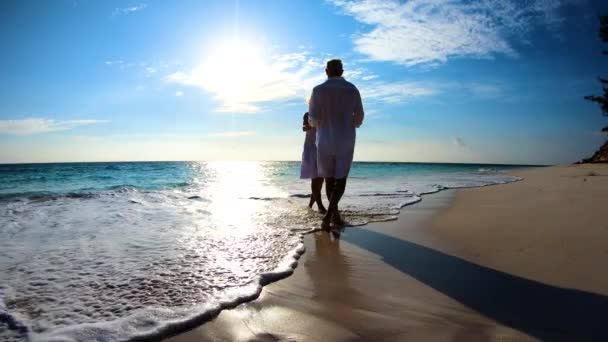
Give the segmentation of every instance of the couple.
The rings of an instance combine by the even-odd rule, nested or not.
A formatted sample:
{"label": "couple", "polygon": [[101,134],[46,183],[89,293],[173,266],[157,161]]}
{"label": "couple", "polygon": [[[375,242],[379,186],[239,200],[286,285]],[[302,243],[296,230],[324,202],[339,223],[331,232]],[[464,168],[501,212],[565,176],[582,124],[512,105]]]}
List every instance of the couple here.
{"label": "couple", "polygon": [[[322,223],[322,229],[330,230],[331,225],[342,227],[344,223],[339,215],[338,204],[345,190],[347,177],[349,173],[353,158],[356,134],[356,130],[362,123],[364,116],[361,98],[358,89],[342,77],[343,69],[341,60],[333,59],[327,62],[326,68],[327,80],[314,88],[309,103],[309,111],[304,116],[303,129],[306,133],[306,137],[302,156],[301,179],[311,179],[311,195],[310,208],[316,202],[320,212],[325,213]],[[321,190],[324,179],[326,184],[326,193],[330,203],[326,211],[321,199]]]}

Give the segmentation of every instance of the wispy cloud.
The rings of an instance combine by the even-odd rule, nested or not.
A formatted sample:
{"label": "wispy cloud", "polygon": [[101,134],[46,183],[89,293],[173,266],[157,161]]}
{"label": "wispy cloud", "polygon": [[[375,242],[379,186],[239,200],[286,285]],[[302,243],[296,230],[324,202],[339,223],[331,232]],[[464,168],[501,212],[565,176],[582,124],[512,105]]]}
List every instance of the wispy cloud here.
{"label": "wispy cloud", "polygon": [[380,77],[377,75],[365,75],[367,76],[362,76],[362,79],[365,80],[365,81],[374,79]]}
{"label": "wispy cloud", "polygon": [[232,103],[228,102],[219,107],[214,111],[224,113],[254,113],[259,112],[261,108],[257,104],[243,103]]}
{"label": "wispy cloud", "polygon": [[[200,88],[209,93],[222,104],[216,110],[220,112],[258,112],[264,104],[269,102],[301,98],[303,104],[306,95],[312,87],[325,79],[324,71],[324,60],[310,56],[305,52],[299,52],[273,56],[265,60],[261,58],[242,58],[238,55],[239,61],[226,61],[211,59],[206,61],[190,70],[172,73],[165,78],[167,81]],[[234,75],[226,74],[230,70],[234,70]]]}
{"label": "wispy cloud", "polygon": [[[165,77],[165,81],[197,87],[209,93],[221,103],[216,112],[231,112],[250,113],[260,111],[264,105],[279,101],[301,101],[302,105],[314,86],[323,82],[327,78],[324,72],[325,64],[325,58],[315,57],[306,52],[299,52],[272,56],[267,60],[255,60],[239,59],[236,64],[229,67],[220,67],[221,61],[208,61],[188,71],[177,71]],[[398,103],[405,102],[411,98],[436,94],[438,89],[425,84],[412,82],[385,82],[377,75],[371,73],[365,68],[352,64],[350,69],[345,70],[345,79],[352,81],[358,86],[365,101],[370,100],[391,103]],[[231,68],[235,68],[243,71],[231,76],[223,73]]]}
{"label": "wispy cloud", "polygon": [[59,131],[70,130],[80,126],[84,126],[103,123],[107,123],[110,121],[104,120],[73,120],[59,121],[51,119],[37,118],[26,118],[28,119],[14,120],[0,120],[0,134],[24,135],[28,135]]}
{"label": "wispy cloud", "polygon": [[220,132],[212,133],[208,135],[209,137],[220,138],[242,137],[247,136],[252,136],[256,134],[254,131],[227,131],[225,132]]}
{"label": "wispy cloud", "polygon": [[185,94],[181,91],[176,91],[175,94],[175,96],[179,97],[184,95]]}
{"label": "wispy cloud", "polygon": [[365,109],[365,112],[366,120],[376,120],[390,118],[390,115],[383,111],[379,111],[378,109],[372,108],[370,109]]}
{"label": "wispy cloud", "polygon": [[121,60],[108,60],[104,62],[104,64],[109,66],[116,65],[122,65],[124,62]]}
{"label": "wispy cloud", "polygon": [[145,9],[147,6],[147,4],[136,4],[138,5],[134,5],[122,8],[115,8],[112,13],[112,16],[127,15]]}
{"label": "wispy cloud", "polygon": [[364,101],[371,100],[379,101],[393,104],[406,102],[411,99],[417,97],[434,95],[439,92],[438,87],[434,87],[426,84],[415,82],[393,82],[391,83],[373,82],[371,83],[363,83],[360,87],[361,95]]}
{"label": "wispy cloud", "polygon": [[355,49],[372,60],[393,62],[409,66],[422,64],[434,65],[446,62],[450,58],[459,57],[491,58],[497,54],[516,56],[517,53],[509,42],[510,38],[516,37],[525,40],[528,33],[539,24],[551,29],[558,27],[564,21],[558,12],[567,0],[559,1],[535,0],[523,2],[512,0],[497,1],[491,0],[468,1],[464,0],[443,1],[437,0],[412,0],[403,2],[395,0],[384,1],[378,0],[360,0],[356,1],[336,0],[329,0],[345,14],[352,16],[358,21],[371,27],[369,31],[354,35]]}
{"label": "wispy cloud", "polygon": [[489,83],[473,82],[466,86],[468,89],[475,97],[485,99],[494,99],[499,98],[504,96],[505,92],[504,88],[501,84],[493,83]]}
{"label": "wispy cloud", "polygon": [[105,66],[109,68],[113,68],[124,71],[136,72],[139,76],[149,78],[161,74],[166,74],[168,69],[173,69],[180,65],[178,62],[156,61],[128,61],[116,58],[118,59],[108,59],[103,62]]}
{"label": "wispy cloud", "polygon": [[138,64],[121,60],[107,60],[103,63],[107,66],[113,68],[117,68],[121,70],[124,70],[133,68],[138,66]]}

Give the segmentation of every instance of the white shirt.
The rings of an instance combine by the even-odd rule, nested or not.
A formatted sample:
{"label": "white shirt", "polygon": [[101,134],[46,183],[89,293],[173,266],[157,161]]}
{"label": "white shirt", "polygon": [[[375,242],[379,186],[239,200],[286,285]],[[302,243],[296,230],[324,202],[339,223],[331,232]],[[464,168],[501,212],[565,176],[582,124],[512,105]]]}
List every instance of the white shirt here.
{"label": "white shirt", "polygon": [[318,152],[328,155],[337,155],[352,154],[354,150],[356,134],[356,130],[362,123],[364,116],[362,103],[359,91],[355,86],[341,77],[332,77],[314,88],[309,103],[309,122],[312,126],[317,127],[317,136],[316,141]]}

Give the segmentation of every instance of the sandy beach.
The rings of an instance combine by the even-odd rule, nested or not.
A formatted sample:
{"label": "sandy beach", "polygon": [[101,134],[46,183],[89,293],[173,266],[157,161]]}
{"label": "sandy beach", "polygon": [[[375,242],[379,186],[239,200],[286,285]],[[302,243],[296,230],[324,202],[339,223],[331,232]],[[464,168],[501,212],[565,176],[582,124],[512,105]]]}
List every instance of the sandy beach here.
{"label": "sandy beach", "polygon": [[512,173],[525,179],[515,183],[487,187],[445,191],[424,197],[422,202],[402,210],[399,220],[347,229],[338,240],[325,233],[314,233],[305,238],[306,251],[293,276],[265,287],[259,299],[222,312],[215,320],[167,340],[175,342],[198,341],[532,341],[540,340],[563,341],[607,340],[608,294],[608,225],[604,211],[608,202],[608,165],[576,165],[522,170]]}

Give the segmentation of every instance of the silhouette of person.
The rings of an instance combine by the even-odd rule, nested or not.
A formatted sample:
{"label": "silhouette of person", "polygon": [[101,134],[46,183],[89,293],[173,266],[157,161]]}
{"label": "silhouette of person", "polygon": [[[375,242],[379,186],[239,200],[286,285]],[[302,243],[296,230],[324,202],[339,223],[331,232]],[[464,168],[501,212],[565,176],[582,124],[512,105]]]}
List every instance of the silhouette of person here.
{"label": "silhouette of person", "polygon": [[306,133],[302,156],[301,170],[300,179],[311,179],[311,197],[309,203],[309,207],[312,207],[316,201],[319,213],[326,213],[326,210],[322,202],[321,191],[323,184],[323,178],[318,176],[317,167],[317,150],[315,142],[316,138],[316,128],[310,126],[308,119],[309,114],[307,111],[303,117],[303,123],[302,130]]}
{"label": "silhouette of person", "polygon": [[317,128],[316,142],[317,150],[317,165],[318,177],[325,177],[326,192],[330,202],[322,222],[323,229],[330,230],[332,224],[336,226],[343,226],[344,224],[339,214],[338,204],[344,193],[347,179],[353,159],[356,135],[356,128],[360,127],[364,118],[364,114],[361,97],[357,88],[342,77],[343,71],[342,61],[338,59],[332,59],[327,62],[326,69],[327,80],[323,83],[314,87],[309,103],[309,121],[310,125]]}

